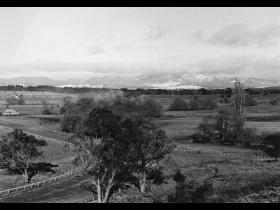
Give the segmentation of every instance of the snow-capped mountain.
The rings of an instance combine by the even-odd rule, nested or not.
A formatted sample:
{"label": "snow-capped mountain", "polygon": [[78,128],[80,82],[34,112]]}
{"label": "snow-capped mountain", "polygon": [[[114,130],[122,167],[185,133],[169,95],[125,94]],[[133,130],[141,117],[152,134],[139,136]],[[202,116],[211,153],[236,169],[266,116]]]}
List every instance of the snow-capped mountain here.
{"label": "snow-capped mountain", "polygon": [[[161,88],[174,89],[179,88],[177,89],[184,88],[188,89],[209,88],[207,89],[232,87],[236,77],[225,75],[209,75],[197,74],[197,75],[181,73],[168,74],[164,73],[165,74],[156,74],[136,77],[136,85],[141,86],[152,88]],[[243,82],[245,87],[249,87],[253,88],[258,87],[263,87],[278,86],[280,85],[280,81],[267,80],[263,79],[253,78],[238,78]]]}
{"label": "snow-capped mountain", "polygon": [[[225,75],[209,75],[197,74],[175,73],[153,73],[155,74],[141,75],[136,76],[126,75],[111,75],[99,77],[93,77],[88,79],[82,80],[78,79],[56,80],[45,77],[20,77],[9,79],[0,79],[0,85],[24,85],[26,86],[31,85],[36,86],[41,85],[45,85],[61,87],[87,87],[104,88],[102,87],[111,88],[150,88],[173,89],[190,89],[209,88],[207,89],[232,87],[236,77]],[[243,82],[245,87],[267,87],[280,86],[280,81],[268,80],[255,78],[249,77],[251,78],[238,78]]]}

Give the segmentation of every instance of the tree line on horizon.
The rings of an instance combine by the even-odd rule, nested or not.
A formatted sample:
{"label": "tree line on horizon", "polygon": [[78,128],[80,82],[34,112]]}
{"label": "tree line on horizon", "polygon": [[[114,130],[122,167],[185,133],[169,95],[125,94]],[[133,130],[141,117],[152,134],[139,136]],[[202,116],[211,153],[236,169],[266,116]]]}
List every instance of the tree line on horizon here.
{"label": "tree line on horizon", "polygon": [[[94,91],[98,92],[114,90],[120,90],[124,92],[125,96],[153,95],[217,95],[217,94],[221,95],[225,95],[233,92],[233,88],[227,87],[229,88],[213,89],[208,89],[204,88],[196,89],[149,89],[139,88],[135,89],[121,88],[102,88],[80,87],[58,87],[45,85],[33,86],[11,85],[4,85],[0,87],[0,91],[32,91],[64,93],[73,93],[73,94],[94,92]],[[244,91],[250,95],[259,95],[280,94],[280,87],[268,87],[264,88],[246,88]]]}

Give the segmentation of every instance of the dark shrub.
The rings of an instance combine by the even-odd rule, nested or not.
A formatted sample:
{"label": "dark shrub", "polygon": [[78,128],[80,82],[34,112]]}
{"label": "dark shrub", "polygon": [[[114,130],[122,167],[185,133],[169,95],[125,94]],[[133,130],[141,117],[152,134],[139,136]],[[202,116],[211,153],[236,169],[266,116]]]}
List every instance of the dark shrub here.
{"label": "dark shrub", "polygon": [[189,101],[188,105],[188,109],[191,110],[198,110],[203,109],[203,101],[202,101],[197,97],[199,96],[194,96],[192,100]]}
{"label": "dark shrub", "polygon": [[76,132],[78,124],[80,121],[80,117],[72,115],[66,115],[61,121],[60,127],[61,125],[61,130],[65,132]]}
{"label": "dark shrub", "polygon": [[216,108],[217,107],[216,102],[212,97],[206,97],[206,99],[204,99],[204,100],[198,97],[199,96],[194,96],[192,100],[189,102],[188,107],[189,110],[212,110]]}
{"label": "dark shrub", "polygon": [[217,139],[217,133],[215,127],[215,119],[211,117],[207,116],[208,117],[204,117],[202,121],[199,125],[197,129],[198,133],[191,136],[194,142],[199,143],[205,143],[210,142]]}
{"label": "dark shrub", "polygon": [[203,102],[204,106],[203,108],[207,110],[213,110],[217,108],[217,104],[214,99],[213,99],[209,97]]}
{"label": "dark shrub", "polygon": [[175,193],[170,195],[169,196],[168,198],[169,202],[182,203],[204,203],[209,202],[211,197],[213,196],[214,192],[212,183],[206,180],[201,183],[197,181],[193,180],[189,182],[177,182],[175,190]]}
{"label": "dark shrub", "polygon": [[155,100],[149,99],[145,100],[144,100],[143,104],[142,104],[145,115],[146,116],[158,118],[161,117],[162,111],[162,106],[154,101]]}
{"label": "dark shrub", "polygon": [[205,142],[203,140],[203,136],[201,134],[197,133],[194,134],[189,137],[193,140],[194,143],[203,143],[210,142],[208,140]]}
{"label": "dark shrub", "polygon": [[264,139],[262,143],[264,150],[268,155],[276,158],[280,156],[280,133],[274,133],[276,134],[271,134],[266,136]]}
{"label": "dark shrub", "polygon": [[254,128],[244,128],[243,131],[243,136],[244,140],[243,140],[246,145],[247,143],[247,146],[250,145],[250,142],[254,142],[258,137],[256,133],[256,129]]}
{"label": "dark shrub", "polygon": [[246,95],[245,100],[245,106],[257,106],[258,104],[255,98],[250,95]]}
{"label": "dark shrub", "polygon": [[47,146],[47,142],[44,140],[38,140],[38,138],[36,144],[39,146]]}
{"label": "dark shrub", "polygon": [[279,98],[273,98],[268,102],[272,105],[275,106],[279,104]]}
{"label": "dark shrub", "polygon": [[188,110],[188,106],[187,102],[180,98],[176,98],[171,105],[170,104],[169,110],[174,111],[183,111]]}
{"label": "dark shrub", "polygon": [[186,176],[184,174],[183,175],[179,169],[174,176],[174,181],[178,183],[184,183],[186,179]]}
{"label": "dark shrub", "polygon": [[210,97],[207,97],[207,98],[203,100],[198,97],[199,96],[194,96],[188,103],[182,99],[180,98],[176,98],[171,105],[170,104],[169,110],[174,111],[181,111],[200,110],[211,110],[215,109],[217,105],[216,104],[215,100]]}
{"label": "dark shrub", "polygon": [[144,99],[139,97],[131,98],[125,98],[119,97],[114,100],[114,101],[112,106],[108,106],[108,108],[112,109],[113,111],[119,115],[127,117],[132,117],[139,116],[151,118],[157,118],[161,116],[162,112],[162,106],[152,99]]}

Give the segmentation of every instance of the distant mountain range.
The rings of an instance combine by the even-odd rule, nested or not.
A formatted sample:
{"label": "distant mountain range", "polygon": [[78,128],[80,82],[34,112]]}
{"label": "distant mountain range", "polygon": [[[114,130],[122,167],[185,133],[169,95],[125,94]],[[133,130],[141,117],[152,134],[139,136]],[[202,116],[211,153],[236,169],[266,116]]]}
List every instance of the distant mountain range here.
{"label": "distant mountain range", "polygon": [[[132,76],[117,75],[117,76],[110,75],[101,77],[93,77],[88,79],[82,80],[78,79],[56,80],[45,77],[19,77],[8,79],[0,79],[0,85],[17,85],[32,86],[45,85],[61,87],[95,87],[99,88],[103,87],[112,88],[151,88],[174,89],[191,89],[208,88],[206,89],[221,88],[232,87],[235,79],[235,77],[224,75],[207,75],[199,74],[195,75],[183,73],[155,73],[155,74]],[[243,82],[246,87],[256,88],[267,87],[280,86],[280,81],[269,80],[250,77],[248,78],[238,78]]]}

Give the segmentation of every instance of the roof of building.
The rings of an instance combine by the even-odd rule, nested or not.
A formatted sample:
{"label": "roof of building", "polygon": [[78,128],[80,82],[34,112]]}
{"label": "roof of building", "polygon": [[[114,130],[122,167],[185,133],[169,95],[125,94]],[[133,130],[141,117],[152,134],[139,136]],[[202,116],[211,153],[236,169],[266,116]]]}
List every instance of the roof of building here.
{"label": "roof of building", "polygon": [[16,110],[12,109],[5,109],[4,113],[5,112],[16,112]]}

